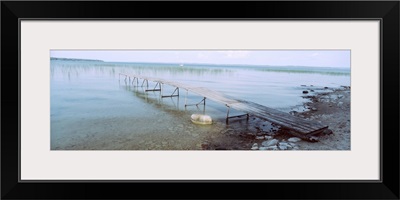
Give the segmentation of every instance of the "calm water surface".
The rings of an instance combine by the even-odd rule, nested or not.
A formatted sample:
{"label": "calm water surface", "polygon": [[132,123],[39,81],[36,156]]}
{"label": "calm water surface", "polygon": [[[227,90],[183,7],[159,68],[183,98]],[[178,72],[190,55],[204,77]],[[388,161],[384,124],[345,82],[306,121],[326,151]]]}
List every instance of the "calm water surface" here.
{"label": "calm water surface", "polygon": [[[304,111],[303,103],[308,100],[302,97],[303,85],[312,86],[316,92],[327,90],[319,90],[324,87],[334,88],[350,85],[350,71],[345,69],[314,68],[300,67],[295,68],[287,67],[272,67],[203,65],[186,64],[182,66],[178,64],[120,63],[115,63],[88,61],[73,61],[51,60],[51,88],[50,92],[51,100],[51,150],[197,150],[202,148],[201,143],[208,142],[220,143],[227,142],[242,142],[229,137],[245,132],[254,132],[256,123],[266,123],[262,121],[234,120],[227,126],[225,120],[227,109],[224,105],[207,100],[205,109],[201,106],[184,107],[186,91],[181,89],[180,97],[166,98],[160,98],[160,92],[145,92],[143,87],[137,87],[118,73],[139,74],[145,76],[165,79],[211,89],[234,97],[251,101],[286,112],[293,110]],[[195,113],[204,113],[211,116],[215,122],[211,125],[205,126],[193,124],[190,120],[190,116]],[[197,103],[201,101],[202,97],[189,92],[187,98],[188,103]],[[164,85],[163,90],[164,95],[171,94],[175,88]],[[237,111],[231,110],[231,115],[244,114]],[[149,88],[153,88],[156,84],[149,81]]]}

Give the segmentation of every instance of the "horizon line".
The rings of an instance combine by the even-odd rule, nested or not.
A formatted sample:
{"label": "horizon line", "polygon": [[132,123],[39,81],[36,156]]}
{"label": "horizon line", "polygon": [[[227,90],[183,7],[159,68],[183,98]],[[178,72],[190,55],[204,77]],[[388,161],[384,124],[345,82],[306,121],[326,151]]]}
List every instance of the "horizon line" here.
{"label": "horizon line", "polygon": [[205,65],[227,66],[240,66],[247,65],[245,66],[265,67],[310,67],[329,68],[336,68],[349,69],[352,67],[346,67],[320,66],[315,66],[295,65],[272,65],[264,64],[266,65],[246,64],[225,64],[205,63],[197,63],[169,62],[159,62],[139,61],[109,61],[97,59],[81,58],[76,58],[56,57],[51,57],[50,55],[50,59],[52,58],[63,59],[78,60],[97,61],[105,62],[112,63],[110,62],[119,63],[137,63],[156,64],[178,64],[182,65],[186,64]]}

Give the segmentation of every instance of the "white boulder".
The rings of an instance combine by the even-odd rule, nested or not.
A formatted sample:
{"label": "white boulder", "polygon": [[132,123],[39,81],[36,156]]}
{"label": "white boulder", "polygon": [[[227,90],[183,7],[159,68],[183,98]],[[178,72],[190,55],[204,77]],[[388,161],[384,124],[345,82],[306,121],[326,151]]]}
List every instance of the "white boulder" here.
{"label": "white boulder", "polygon": [[201,114],[192,114],[191,117],[191,121],[196,124],[201,124],[203,125],[208,124],[212,124],[212,118],[210,116]]}

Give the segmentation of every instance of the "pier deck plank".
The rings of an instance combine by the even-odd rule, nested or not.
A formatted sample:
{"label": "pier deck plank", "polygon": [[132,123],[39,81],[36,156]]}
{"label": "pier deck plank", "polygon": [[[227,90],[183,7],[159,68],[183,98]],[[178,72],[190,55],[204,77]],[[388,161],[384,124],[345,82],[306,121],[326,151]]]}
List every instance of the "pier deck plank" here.
{"label": "pier deck plank", "polygon": [[314,121],[306,120],[272,108],[252,102],[232,97],[219,92],[202,87],[196,87],[185,84],[167,80],[157,78],[147,77],[139,75],[131,75],[119,73],[127,77],[133,77],[137,78],[169,85],[174,87],[181,88],[199,95],[216,102],[221,103],[227,106],[236,110],[244,112],[258,117],[280,126],[294,131],[301,136],[309,136],[322,131],[328,128],[328,126]]}

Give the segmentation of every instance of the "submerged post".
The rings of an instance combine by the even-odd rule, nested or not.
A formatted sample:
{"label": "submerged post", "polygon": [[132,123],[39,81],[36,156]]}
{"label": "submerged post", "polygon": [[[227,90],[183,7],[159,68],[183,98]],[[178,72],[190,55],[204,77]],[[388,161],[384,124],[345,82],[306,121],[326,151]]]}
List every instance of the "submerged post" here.
{"label": "submerged post", "polygon": [[136,77],[134,77],[132,83],[133,87],[134,85],[135,80],[139,79]]}
{"label": "submerged post", "polygon": [[227,105],[226,105],[228,109],[227,110],[226,124],[230,123],[229,122],[229,115],[230,107]]}
{"label": "submerged post", "polygon": [[186,89],[185,102],[185,109],[187,105],[187,102],[188,90]]}

